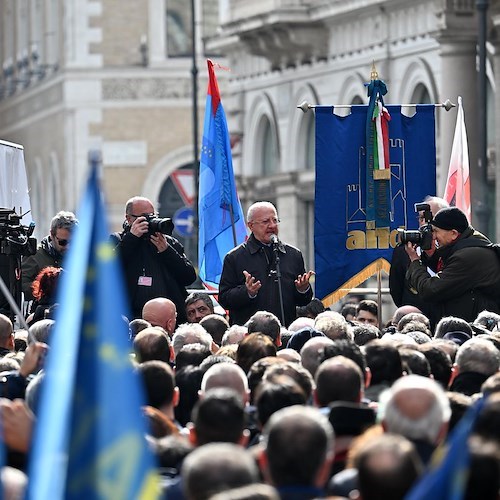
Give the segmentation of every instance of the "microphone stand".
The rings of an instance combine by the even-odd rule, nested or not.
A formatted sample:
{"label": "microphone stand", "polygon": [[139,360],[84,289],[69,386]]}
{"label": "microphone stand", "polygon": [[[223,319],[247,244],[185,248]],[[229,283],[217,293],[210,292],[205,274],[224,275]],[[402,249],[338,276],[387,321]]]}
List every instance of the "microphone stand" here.
{"label": "microphone stand", "polygon": [[279,248],[279,244],[273,242],[272,247],[275,255],[276,267],[276,274],[278,286],[278,290],[280,305],[281,316],[282,326],[286,326],[285,323],[285,319],[283,299],[280,263]]}

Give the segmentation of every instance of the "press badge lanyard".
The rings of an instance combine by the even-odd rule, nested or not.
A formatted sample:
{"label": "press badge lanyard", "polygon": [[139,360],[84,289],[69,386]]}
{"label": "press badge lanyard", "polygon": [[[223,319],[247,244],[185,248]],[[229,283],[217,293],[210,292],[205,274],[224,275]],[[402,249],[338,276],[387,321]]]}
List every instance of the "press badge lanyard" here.
{"label": "press badge lanyard", "polygon": [[141,276],[139,276],[138,281],[138,286],[146,286],[151,287],[152,285],[152,277],[148,276],[145,276],[145,268],[143,268],[143,271]]}

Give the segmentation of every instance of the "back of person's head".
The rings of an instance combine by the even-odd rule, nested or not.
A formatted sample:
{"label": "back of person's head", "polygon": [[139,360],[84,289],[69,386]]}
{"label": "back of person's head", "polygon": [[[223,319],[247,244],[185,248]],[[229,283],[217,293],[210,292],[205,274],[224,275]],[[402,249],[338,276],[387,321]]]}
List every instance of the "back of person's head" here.
{"label": "back of person's head", "polygon": [[248,400],[248,381],[245,373],[241,368],[241,367],[234,363],[223,362],[215,364],[208,368],[203,377],[201,385],[202,394],[217,388],[224,388],[233,390],[241,399],[244,405]]}
{"label": "back of person's head", "polygon": [[41,301],[42,299],[49,300],[54,300],[56,296],[57,287],[60,275],[63,271],[62,268],[52,267],[54,266],[49,266],[40,270],[31,286],[33,296],[37,301]]}
{"label": "back of person's head", "polygon": [[398,349],[402,361],[402,365],[404,370],[407,374],[412,374],[419,375],[425,377],[431,377],[431,368],[429,363],[427,359],[424,354],[413,348],[407,347],[402,347]]}
{"label": "back of person's head", "polygon": [[440,319],[436,326],[435,331],[434,338],[443,338],[447,333],[452,332],[461,332],[466,333],[469,337],[473,336],[472,328],[468,322],[461,318],[456,317],[452,316],[448,316]]}
{"label": "back of person's head", "polygon": [[327,337],[333,340],[343,339],[348,340],[352,340],[353,336],[351,328],[349,324],[341,314],[333,311],[326,311],[319,314],[315,319],[314,328],[322,332]]}
{"label": "back of person's head", "polygon": [[247,376],[250,393],[250,404],[254,403],[255,396],[255,392],[258,386],[262,380],[266,370],[271,366],[275,364],[285,364],[286,360],[283,359],[276,356],[267,356],[260,359],[253,363],[248,371]]}
{"label": "back of person's head", "polygon": [[28,344],[34,341],[43,343],[50,344],[50,337],[56,321],[49,319],[45,319],[38,321],[29,327]]}
{"label": "back of person's head", "polygon": [[391,323],[393,326],[397,326],[400,320],[405,316],[410,313],[422,313],[417,307],[409,305],[404,305],[396,309],[391,320]]}
{"label": "back of person's head", "polygon": [[4,346],[8,344],[12,344],[13,340],[13,325],[11,320],[4,314],[0,314],[0,343]]}
{"label": "back of person's head", "polygon": [[246,336],[240,343],[238,347],[237,356],[236,360],[239,366],[247,373],[254,362],[266,356],[276,356],[277,350],[276,346],[268,335],[260,333],[253,333]]}
{"label": "back of person's head", "polygon": [[280,497],[276,489],[270,485],[262,483],[258,483],[226,490],[210,497],[210,500],[280,500]]}
{"label": "back of person's head", "polygon": [[145,320],[140,318],[137,318],[129,322],[129,331],[130,339],[133,341],[137,334],[143,330],[152,326],[149,322]]}
{"label": "back of person's head", "polygon": [[423,466],[413,444],[402,436],[388,434],[384,434],[368,441],[360,449],[355,459],[355,465],[358,471],[358,479],[360,496],[364,500],[402,500],[423,471]]}
{"label": "back of person's head", "polygon": [[433,338],[432,345],[440,349],[446,353],[450,358],[452,365],[455,361],[457,352],[459,347],[458,344],[451,340],[445,339],[441,339]]}
{"label": "back of person's head", "polygon": [[296,318],[288,327],[288,331],[292,332],[292,333],[297,331],[305,327],[313,327],[315,322],[315,319],[309,317],[303,316]]}
{"label": "back of person's head", "polygon": [[445,436],[451,413],[448,399],[443,389],[432,379],[415,375],[409,375],[396,381],[392,386],[381,394],[379,402],[379,419],[387,432],[400,434],[411,440],[419,440],[435,445]]}
{"label": "back of person's head", "polygon": [[177,371],[189,365],[198,366],[208,357],[212,354],[210,350],[206,345],[196,343],[184,345],[178,353],[175,359],[175,366]]}
{"label": "back of person's head", "polygon": [[222,316],[218,314],[210,314],[201,319],[199,324],[212,336],[213,340],[216,344],[220,346],[222,342],[222,339],[226,331],[230,326],[228,321]]}
{"label": "back of person's head", "polygon": [[500,490],[500,446],[498,440],[485,439],[478,435],[474,435],[469,438],[467,445],[469,449],[470,457],[470,463],[468,467],[468,477],[463,498],[463,500],[498,500],[498,493]]}
{"label": "back of person's head", "polygon": [[197,343],[201,344],[211,350],[212,342],[212,336],[198,323],[186,323],[181,325],[176,329],[172,339],[172,343],[175,356],[179,353],[183,346],[190,344]]}
{"label": "back of person's head", "polygon": [[396,347],[385,341],[381,340],[375,340],[364,345],[364,353],[367,366],[370,368],[372,377],[371,382],[372,385],[384,383],[391,384],[402,376],[403,372],[401,358]]}
{"label": "back of person's head", "polygon": [[173,403],[175,392],[175,378],[172,368],[165,362],[153,360],[145,362],[139,365],[137,369],[142,378],[145,390],[146,398],[146,404],[155,408],[160,409]]}
{"label": "back of person's head", "polygon": [[279,344],[281,328],[281,324],[278,318],[274,314],[267,311],[258,311],[250,318],[246,324],[249,334],[256,333],[261,333],[270,337],[275,345]]}
{"label": "back of person's head", "polygon": [[400,331],[403,335],[404,334],[410,335],[414,333],[420,333],[425,335],[425,337],[412,336],[417,343],[420,344],[431,341],[432,333],[426,324],[420,321],[411,321],[405,325]]}
{"label": "back of person's head", "polygon": [[192,419],[195,436],[191,436],[197,447],[212,442],[229,442],[237,444],[242,444],[244,439],[245,419],[244,405],[239,394],[230,389],[218,387],[207,392],[202,398],[198,400],[192,411]]}
{"label": "back of person's head", "polygon": [[162,361],[166,363],[169,363],[171,356],[170,341],[167,333],[162,329],[158,327],[151,327],[145,329],[138,333],[134,339],[133,344],[134,351],[136,355],[136,360],[140,363],[155,360]]}
{"label": "back of person's head", "polygon": [[429,363],[431,372],[434,378],[442,387],[446,389],[450,380],[452,365],[451,358],[445,351],[441,349],[433,342],[425,344],[419,346],[419,351],[423,353]]}
{"label": "back of person's head", "polygon": [[184,427],[191,419],[191,415],[192,409],[198,400],[201,383],[204,373],[201,368],[190,365],[178,371],[177,370],[175,377],[176,383],[180,393],[179,402],[174,410],[176,420]]}
{"label": "back of person's head", "polygon": [[500,372],[497,372],[489,377],[482,385],[481,388],[481,392],[486,396],[498,392],[500,392]]}
{"label": "back of person's head", "polygon": [[258,468],[251,454],[241,447],[230,443],[211,443],[196,449],[185,458],[182,468],[183,490],[186,500],[207,500],[217,493],[241,486],[257,483],[259,479]]}
{"label": "back of person's head", "polygon": [[265,371],[263,379],[266,381],[277,382],[281,376],[286,376],[291,378],[299,385],[306,395],[306,400],[310,400],[315,386],[314,380],[309,372],[299,364],[288,361],[282,364],[276,364],[270,367]]}
{"label": "back of person's head", "polygon": [[296,350],[298,353],[309,339],[316,337],[322,337],[327,338],[323,333],[313,327],[307,326],[297,331],[292,333],[286,345],[287,348]]}
{"label": "back of person's head", "polygon": [[303,317],[316,318],[317,315],[325,311],[325,308],[322,302],[317,298],[313,298],[307,305],[303,306],[296,306],[296,313],[297,317]]}
{"label": "back of person's head", "polygon": [[327,418],[314,408],[303,406],[293,406],[279,410],[273,414],[265,426],[263,434],[265,449],[264,475],[268,477],[268,481],[278,487],[295,486],[310,486],[323,487],[329,475],[330,462],[333,458],[333,447],[334,437],[333,430]]}
{"label": "back of person's head", "polygon": [[305,405],[308,400],[302,388],[294,380],[287,376],[283,376],[276,380],[267,381],[263,380],[257,387],[255,395],[255,404],[257,411],[257,416],[259,424],[263,427],[275,412],[284,408],[296,405]]}
{"label": "back of person's head", "polygon": [[[200,365],[201,368],[206,372],[210,368],[215,365],[220,364],[236,364],[236,354],[237,348],[226,353],[228,354],[219,353],[220,349],[216,354],[213,354],[204,359]],[[227,346],[223,348],[225,350],[231,347],[237,347],[235,346]]]}
{"label": "back of person's head", "polygon": [[404,315],[397,324],[397,330],[402,331],[406,325],[413,322],[422,323],[430,330],[430,320],[423,313],[413,312]]}
{"label": "back of person's head", "polygon": [[360,402],[362,395],[362,390],[364,383],[363,375],[361,370],[355,362],[343,356],[336,356],[336,357],[325,360],[317,370],[315,379],[316,385],[315,399],[318,406],[325,407],[331,403],[339,401],[352,402]]}
{"label": "back of person's head", "polygon": [[358,303],[348,302],[343,305],[341,309],[340,314],[346,319],[351,321],[356,317],[357,307]]}
{"label": "back of person's head", "polygon": [[499,424],[500,420],[500,393],[494,393],[487,398],[475,422],[473,432],[485,439],[490,439],[500,444],[500,428]]}
{"label": "back of person's head", "polygon": [[221,343],[222,346],[230,345],[235,344],[239,344],[248,332],[247,326],[237,325],[233,325],[228,328],[223,336]]}
{"label": "back of person's head", "polygon": [[492,343],[486,340],[473,338],[461,345],[457,352],[455,363],[460,373],[469,372],[479,373],[488,377],[496,373],[500,367],[500,352],[496,349]]}
{"label": "back of person's head", "polygon": [[343,356],[353,361],[360,369],[363,375],[364,380],[366,380],[367,372],[367,363],[364,354],[360,348],[353,342],[345,340],[336,340],[330,345],[325,346],[323,350],[323,361],[327,359],[336,357],[337,356]]}
{"label": "back of person's head", "polygon": [[354,341],[358,346],[362,346],[373,340],[381,338],[381,332],[377,326],[366,323],[362,324],[357,324],[352,327]]}
{"label": "back of person's head", "polygon": [[448,430],[449,435],[455,427],[460,421],[472,404],[472,399],[471,397],[461,393],[452,391],[448,391],[446,394],[449,400],[451,413]]}
{"label": "back of person's head", "polygon": [[325,336],[321,337],[314,337],[306,342],[300,351],[302,366],[308,370],[311,374],[314,377],[319,366],[324,359],[324,349],[326,345],[330,345],[334,342]]}

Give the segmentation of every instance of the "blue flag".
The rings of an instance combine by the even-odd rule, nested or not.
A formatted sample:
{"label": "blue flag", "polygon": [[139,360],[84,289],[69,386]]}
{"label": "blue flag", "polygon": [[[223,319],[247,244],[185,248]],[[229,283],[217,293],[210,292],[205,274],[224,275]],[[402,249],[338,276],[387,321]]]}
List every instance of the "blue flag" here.
{"label": "blue flag", "polygon": [[128,327],[121,315],[127,312],[124,285],[116,256],[110,243],[106,220],[106,212],[98,182],[97,161],[94,160],[91,175],[78,213],[79,225],[75,230],[65,263],[65,272],[61,279],[58,296],[59,308],[46,365],[46,375],[42,388],[29,468],[28,499],[123,499],[156,498],[158,491],[154,462],[145,442],[146,424],[142,417],[140,407],[143,403],[140,382],[133,371],[129,358]]}
{"label": "blue flag", "polygon": [[444,449],[438,448],[433,457],[439,454],[438,464],[433,466],[406,495],[405,500],[462,500],[467,487],[468,473],[470,461],[470,455],[467,442],[477,418],[485,402],[485,398],[481,398],[470,408],[457,425],[449,437]]}
{"label": "blue flag", "polygon": [[436,191],[436,167],[434,105],[418,105],[413,117],[402,115],[400,106],[387,106],[391,117],[389,135],[390,180],[382,182],[388,182],[390,194],[389,213],[375,214],[375,219],[388,218],[391,227],[367,229],[366,156],[366,126],[367,106],[352,105],[349,116],[342,117],[335,115],[332,107],[316,107],[316,175],[315,208],[315,250],[316,294],[327,306],[335,303],[354,288],[381,269],[389,271],[392,252],[397,242],[397,228],[414,229],[418,227],[414,204],[423,200],[426,195],[434,195]]}
{"label": "blue flag", "polygon": [[218,288],[222,271],[223,257],[233,248],[245,241],[247,234],[244,216],[236,190],[233,169],[230,141],[225,114],[222,104],[212,61],[207,60],[209,80],[205,114],[203,139],[200,164],[198,213],[199,221],[199,277],[207,285],[214,288]]}

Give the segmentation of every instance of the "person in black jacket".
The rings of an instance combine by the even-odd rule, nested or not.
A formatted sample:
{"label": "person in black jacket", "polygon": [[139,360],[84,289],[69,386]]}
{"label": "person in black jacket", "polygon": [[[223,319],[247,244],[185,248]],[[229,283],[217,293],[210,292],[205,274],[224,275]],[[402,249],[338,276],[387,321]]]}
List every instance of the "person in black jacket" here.
{"label": "person in black jacket", "polygon": [[[404,305],[413,305],[428,315],[431,304],[426,304],[411,286],[406,277],[406,273],[410,264],[410,259],[405,250],[405,245],[399,244],[393,251],[389,276],[389,285],[390,293],[395,305],[399,308]],[[432,249],[421,251],[421,258],[424,264],[435,273],[437,263],[436,248],[433,241]],[[441,209],[449,206],[445,199],[434,196],[427,196],[422,203],[429,203],[431,214],[435,215]],[[419,228],[426,223],[423,212],[418,212],[418,216]]]}
{"label": "person in black jacket", "polygon": [[[277,239],[279,221],[276,209],[271,202],[257,202],[250,207],[247,214],[247,223],[251,233],[248,240],[229,252],[225,257],[219,288],[219,303],[229,311],[230,323],[243,325],[255,312],[262,310],[273,312],[287,327],[296,317],[296,306],[303,306],[311,301],[313,293],[309,283],[313,271],[305,272],[303,256],[297,248],[283,243]],[[280,265],[284,319],[281,312],[279,289],[277,276],[276,255],[279,255]]]}
{"label": "person in black jacket", "polygon": [[127,201],[125,213],[124,231],[120,233],[114,233],[111,238],[115,245],[115,249],[119,252],[128,291],[133,318],[140,318],[144,304],[151,299],[161,297],[170,299],[176,305],[177,313],[177,325],[187,321],[184,304],[187,293],[185,287],[194,282],[196,278],[196,273],[193,266],[184,253],[184,249],[180,242],[172,236],[156,232],[150,232],[148,218],[155,215],[153,204],[149,199],[141,197],[134,197]]}

